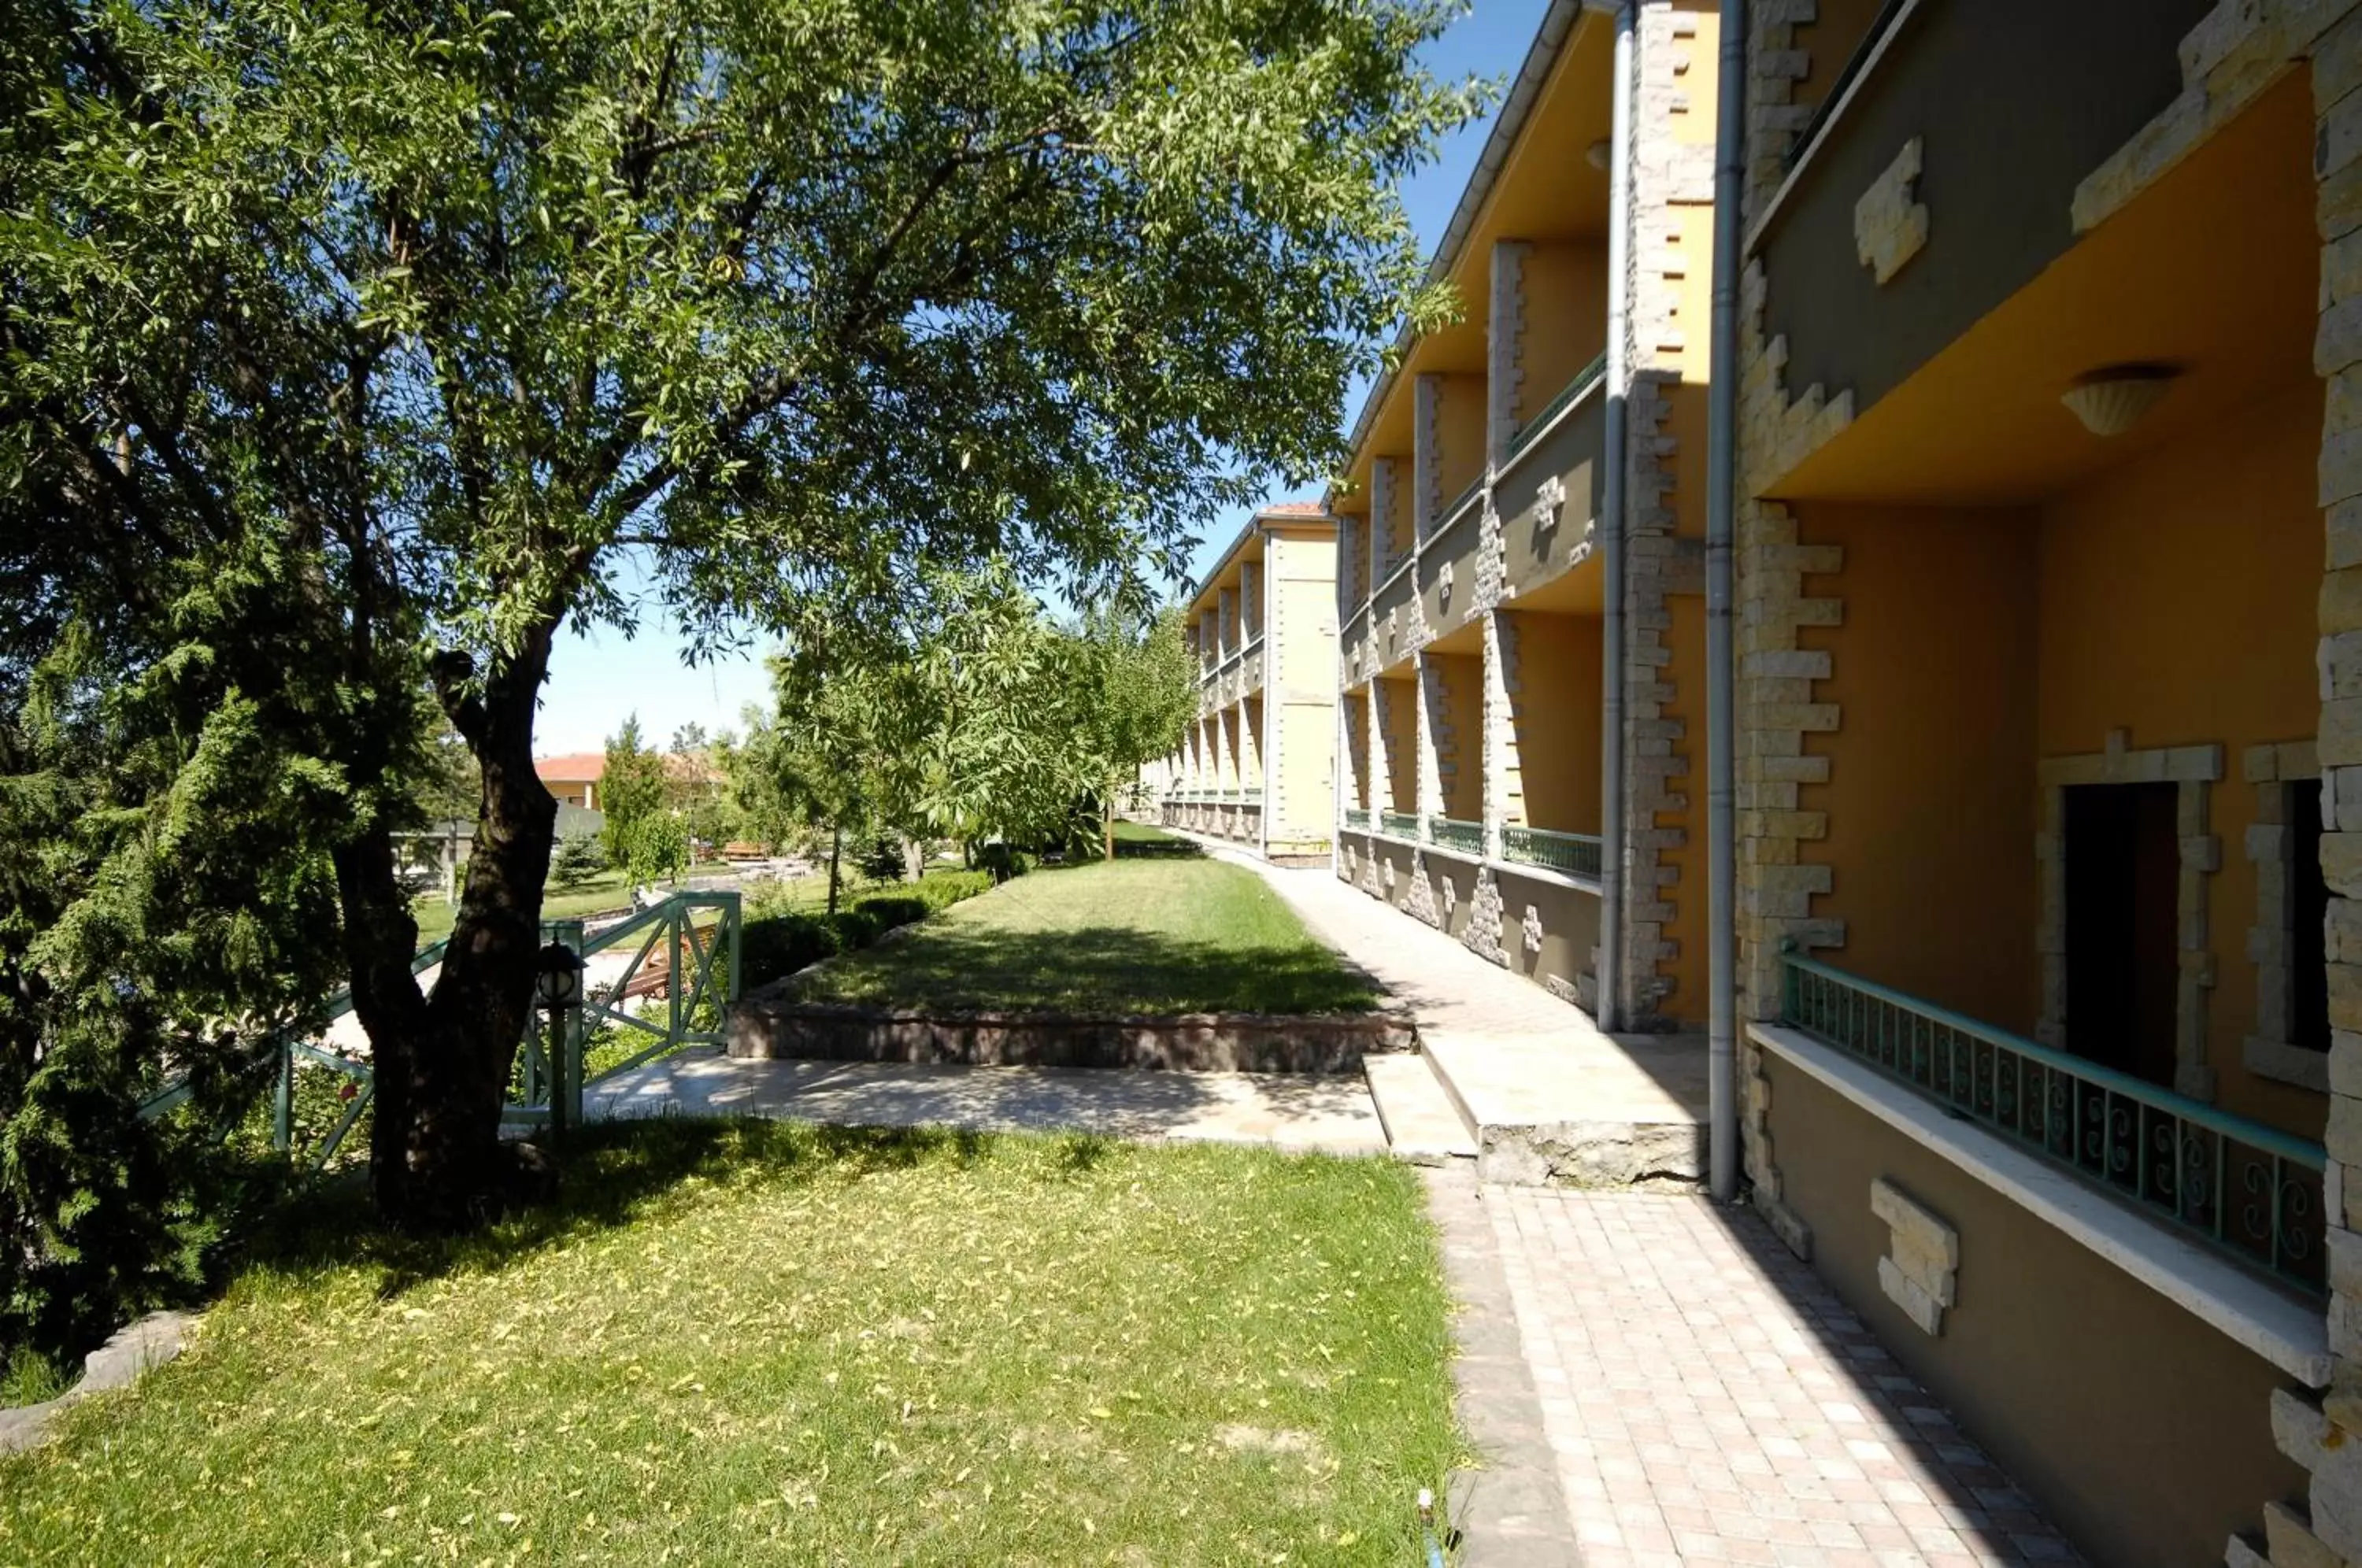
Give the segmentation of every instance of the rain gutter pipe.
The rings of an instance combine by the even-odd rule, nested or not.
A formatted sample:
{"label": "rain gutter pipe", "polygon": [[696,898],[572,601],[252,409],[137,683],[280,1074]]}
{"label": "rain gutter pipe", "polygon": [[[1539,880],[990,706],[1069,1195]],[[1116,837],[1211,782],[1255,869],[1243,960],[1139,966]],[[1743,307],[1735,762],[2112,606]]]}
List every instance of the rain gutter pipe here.
{"label": "rain gutter pipe", "polygon": [[1596,1023],[1606,1032],[1623,1024],[1624,911],[1628,838],[1625,778],[1626,631],[1624,615],[1628,420],[1628,327],[1633,5],[1628,0],[1615,10],[1607,242],[1608,310],[1606,349],[1604,442],[1606,470],[1600,520],[1603,596],[1602,804],[1601,915],[1595,993]]}
{"label": "rain gutter pipe", "polygon": [[1746,0],[1721,0],[1710,339],[1705,582],[1706,614],[1709,1039],[1709,1191],[1716,1201],[1731,1202],[1738,1195],[1739,1158],[1736,1091],[1735,756],[1733,610],[1736,486],[1737,312],[1746,106]]}

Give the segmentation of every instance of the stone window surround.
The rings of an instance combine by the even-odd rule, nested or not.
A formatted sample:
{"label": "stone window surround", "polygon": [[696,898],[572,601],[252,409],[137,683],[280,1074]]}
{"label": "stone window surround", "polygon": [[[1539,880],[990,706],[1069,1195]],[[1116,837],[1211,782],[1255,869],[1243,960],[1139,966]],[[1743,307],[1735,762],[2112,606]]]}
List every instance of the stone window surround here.
{"label": "stone window surround", "polygon": [[2175,1091],[2200,1101],[2213,1102],[2216,1077],[2207,1057],[2207,994],[2215,985],[2214,960],[2209,944],[2208,878],[2220,869],[2220,840],[2210,832],[2210,790],[2223,778],[2224,749],[2219,743],[2136,750],[2130,747],[2126,730],[2110,730],[2103,752],[2039,759],[2036,769],[2042,801],[2042,821],[2036,845],[2039,890],[2036,946],[2041,957],[2041,1008],[2035,1038],[2050,1049],[2071,1050],[2065,1021],[2067,1005],[2065,790],[2071,786],[2170,782],[2178,784],[2177,834],[2179,848]]}
{"label": "stone window surround", "polygon": [[2294,979],[2289,962],[2293,942],[2292,845],[2287,828],[2287,800],[2296,787],[2319,787],[2320,774],[2315,744],[2309,739],[2250,746],[2243,754],[2243,777],[2257,790],[2256,809],[2246,844],[2246,858],[2257,867],[2257,918],[2247,935],[2247,955],[2257,972],[2257,1029],[2243,1043],[2243,1064],[2251,1074],[2323,1093],[2329,1091],[2327,1052],[2299,1045],[2290,1039]]}

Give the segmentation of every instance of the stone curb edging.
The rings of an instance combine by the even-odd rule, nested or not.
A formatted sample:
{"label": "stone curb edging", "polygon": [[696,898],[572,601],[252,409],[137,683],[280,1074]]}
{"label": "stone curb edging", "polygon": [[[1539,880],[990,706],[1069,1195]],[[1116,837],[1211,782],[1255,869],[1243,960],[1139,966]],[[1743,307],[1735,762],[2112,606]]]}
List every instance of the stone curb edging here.
{"label": "stone curb edging", "polygon": [[1479,1453],[1475,1463],[1454,1469],[1445,1480],[1445,1514],[1456,1535],[1454,1562],[1463,1568],[1578,1568],[1582,1561],[1560,1481],[1556,1457],[1546,1438],[1540,1399],[1484,1192],[1471,1173],[1430,1168],[1420,1173],[1452,1307],[1454,1406],[1460,1425]]}
{"label": "stone curb edging", "polygon": [[726,1021],[729,1056],[743,1060],[794,1059],[939,1064],[1334,1074],[1357,1072],[1363,1055],[1415,1050],[1418,1026],[1407,1011],[1383,1010],[1346,1015],[1278,1015],[1227,1012],[1164,1016],[1016,1011],[957,1013],[751,997],[729,1009]]}
{"label": "stone curb edging", "polygon": [[83,1375],[72,1387],[56,1398],[39,1405],[0,1410],[0,1453],[27,1451],[50,1441],[56,1418],[71,1406],[94,1394],[129,1386],[149,1370],[176,1359],[184,1349],[197,1319],[193,1314],[159,1310],[125,1326],[85,1358]]}

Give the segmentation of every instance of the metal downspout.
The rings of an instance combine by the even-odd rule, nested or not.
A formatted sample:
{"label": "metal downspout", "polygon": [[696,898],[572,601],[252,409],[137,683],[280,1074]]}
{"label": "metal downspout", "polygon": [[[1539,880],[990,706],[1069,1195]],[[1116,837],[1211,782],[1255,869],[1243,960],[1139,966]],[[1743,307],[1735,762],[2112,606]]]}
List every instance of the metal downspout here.
{"label": "metal downspout", "polygon": [[1709,1169],[1711,1196],[1726,1203],[1738,1196],[1739,1160],[1736,1073],[1735,745],[1733,629],[1733,547],[1736,503],[1737,299],[1741,259],[1740,210],[1745,149],[1746,0],[1721,0],[1709,388],[1706,563],[1707,759],[1709,1026]]}
{"label": "metal downspout", "polygon": [[1623,915],[1628,837],[1625,800],[1625,717],[1626,646],[1624,617],[1628,353],[1627,349],[1631,282],[1629,264],[1632,4],[1628,0],[1616,10],[1612,87],[1612,120],[1607,240],[1608,306],[1606,351],[1605,478],[1599,523],[1603,586],[1602,813],[1601,915],[1595,992],[1596,1020],[1601,1030],[1613,1031],[1623,1024]]}

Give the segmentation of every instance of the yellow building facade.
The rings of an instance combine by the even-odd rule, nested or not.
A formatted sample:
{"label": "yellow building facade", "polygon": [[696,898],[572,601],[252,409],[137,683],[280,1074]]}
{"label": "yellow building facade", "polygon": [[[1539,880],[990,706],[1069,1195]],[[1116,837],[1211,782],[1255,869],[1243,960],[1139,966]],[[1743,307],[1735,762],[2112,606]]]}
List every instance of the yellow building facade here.
{"label": "yellow building facade", "polygon": [[[2362,25],[2348,4],[2112,0],[2050,6],[1757,0],[1750,12],[1737,401],[1735,748],[1739,1127],[1751,1199],[2096,1562],[2361,1562],[2362,1248],[2351,1233],[2362,1141],[2362,975],[2342,944],[2362,882],[2342,773],[2362,757],[2346,710],[2362,691],[2362,465],[2352,366],[2362,355]],[[1893,1225],[1899,1190],[1932,1234]]]}
{"label": "yellow building facade", "polygon": [[1702,713],[1705,388],[1717,60],[1716,7],[1666,3],[1590,8],[1569,1],[1550,7],[1432,266],[1465,304],[1459,322],[1402,344],[1398,369],[1374,388],[1352,433],[1352,457],[1330,499],[1339,520],[1339,781],[1338,876],[1615,1026],[1699,1028],[1705,1019],[1701,812],[1688,781]]}
{"label": "yellow building facade", "polygon": [[1318,503],[1288,503],[1259,510],[1218,561],[1187,607],[1187,635],[1201,666],[1198,712],[1179,750],[1146,776],[1165,824],[1231,840],[1276,860],[1326,859],[1330,855],[1335,756],[1336,523]]}

